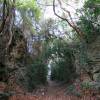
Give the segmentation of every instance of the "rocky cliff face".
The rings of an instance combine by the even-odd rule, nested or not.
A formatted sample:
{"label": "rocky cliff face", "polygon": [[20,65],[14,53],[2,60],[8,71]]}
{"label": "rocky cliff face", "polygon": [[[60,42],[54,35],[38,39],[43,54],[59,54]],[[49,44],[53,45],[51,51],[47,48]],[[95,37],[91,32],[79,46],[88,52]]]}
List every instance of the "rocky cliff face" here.
{"label": "rocky cliff face", "polygon": [[[86,49],[83,48],[82,50],[82,47],[80,52],[79,47],[79,45],[77,49],[77,46],[76,46],[72,48],[76,48],[77,52],[75,55],[75,61],[76,71],[80,76],[81,72],[82,71],[84,72],[82,72],[83,74],[82,75],[87,73],[89,77],[93,80],[98,81],[100,82],[100,35],[98,35],[98,37],[92,41],[92,43],[87,45]],[[86,51],[86,55],[85,55],[82,53],[81,55],[81,52],[84,52],[84,50],[86,50],[85,53]],[[81,64],[80,60],[84,61],[82,63],[84,64]],[[85,59],[86,63],[85,65],[84,59]],[[83,70],[84,68],[85,70],[83,71]],[[86,57],[84,58],[81,57]],[[81,45],[83,45],[82,43]]]}
{"label": "rocky cliff face", "polygon": [[[27,60],[26,62],[27,58],[26,60],[27,56],[26,58],[27,54],[27,44],[22,32],[21,31],[20,29],[15,28],[14,34],[12,40],[12,41],[9,47],[7,52],[3,52],[5,51],[5,48],[2,46],[6,45],[7,41],[5,39],[6,43],[5,44],[2,40],[2,44],[0,41],[0,82],[2,82],[6,84],[8,86],[3,90],[8,91],[13,91],[15,88],[17,84],[19,84],[24,85],[22,84],[26,85],[26,81],[24,77],[25,75],[26,66]],[[1,36],[0,38],[1,40]],[[22,83],[23,81],[23,84]]]}
{"label": "rocky cliff face", "polygon": [[100,81],[100,36],[98,36],[95,41],[91,42],[93,43],[89,45],[88,48],[88,53],[89,63],[89,67],[91,67],[94,79],[98,81]]}

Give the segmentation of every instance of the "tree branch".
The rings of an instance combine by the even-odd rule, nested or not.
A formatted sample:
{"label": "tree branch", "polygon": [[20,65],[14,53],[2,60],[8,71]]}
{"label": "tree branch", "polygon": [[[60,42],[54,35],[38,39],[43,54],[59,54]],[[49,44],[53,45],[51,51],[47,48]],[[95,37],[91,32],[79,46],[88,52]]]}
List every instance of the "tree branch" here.
{"label": "tree branch", "polygon": [[[55,4],[55,0],[53,0],[53,10],[55,15],[61,19],[66,21],[69,25],[69,26],[75,30],[78,35],[80,39],[83,38],[84,34],[75,24],[71,24],[69,20],[66,18],[62,17],[56,13]],[[69,16],[71,19],[72,20],[70,13]],[[61,3],[60,2],[60,4],[61,4]],[[69,13],[69,12],[68,11],[68,13]]]}

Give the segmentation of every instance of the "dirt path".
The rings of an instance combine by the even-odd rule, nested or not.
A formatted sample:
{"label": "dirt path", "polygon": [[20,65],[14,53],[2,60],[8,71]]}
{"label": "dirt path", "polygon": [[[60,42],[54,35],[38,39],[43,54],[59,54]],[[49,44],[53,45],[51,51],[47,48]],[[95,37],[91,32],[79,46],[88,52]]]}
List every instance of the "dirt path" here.
{"label": "dirt path", "polygon": [[73,95],[67,95],[66,92],[68,90],[66,90],[68,86],[66,84],[62,84],[52,81],[48,80],[48,85],[47,86],[40,89],[41,90],[39,94],[38,92],[39,95],[37,95],[38,99],[36,100],[98,100],[94,98],[93,98],[89,96],[84,96],[81,98],[78,97]]}
{"label": "dirt path", "polygon": [[62,85],[59,83],[52,81],[49,80],[48,83],[47,91],[46,95],[53,95],[51,96],[56,95],[64,95],[66,90],[66,85]]}
{"label": "dirt path", "polygon": [[62,85],[62,84],[52,81],[49,80],[48,83],[49,84],[45,87],[43,87],[39,90],[38,91],[36,95],[36,96],[40,98],[37,100],[80,100],[76,97],[73,97],[73,99],[69,99],[72,97],[67,95],[66,96],[66,91],[67,85],[65,84]]}
{"label": "dirt path", "polygon": [[54,81],[49,80],[47,85],[45,86],[39,86],[41,87],[32,93],[39,96],[43,95],[42,96],[46,95],[50,96],[48,95],[52,96],[50,95],[54,96],[52,95],[58,95],[62,94],[65,95],[65,90],[66,92],[67,85],[65,84],[62,85],[61,83],[58,83]]}
{"label": "dirt path", "polygon": [[[85,97],[79,98],[75,96],[70,95],[66,95],[66,91],[67,85],[63,84],[63,85],[59,83],[52,81],[50,81],[49,79],[48,84],[47,86],[42,86],[38,89],[32,93],[28,93],[24,95],[21,95],[13,96],[8,100],[96,100],[98,99],[90,98],[89,96]],[[99,100],[100,100],[99,98],[98,100]]]}

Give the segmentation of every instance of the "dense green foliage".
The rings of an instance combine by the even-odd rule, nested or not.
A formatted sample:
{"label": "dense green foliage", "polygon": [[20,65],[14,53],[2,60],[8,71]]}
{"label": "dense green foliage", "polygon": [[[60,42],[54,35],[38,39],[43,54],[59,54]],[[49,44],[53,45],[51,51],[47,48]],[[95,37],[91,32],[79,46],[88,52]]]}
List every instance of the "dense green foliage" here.
{"label": "dense green foliage", "polygon": [[[56,19],[52,19],[52,18],[47,20],[41,19],[44,15],[41,13],[44,8],[41,10],[37,3],[38,0],[14,0],[4,0],[0,0],[0,81],[2,81],[10,84],[9,81],[9,77],[14,75],[14,77],[19,85],[25,85],[29,91],[31,91],[36,87],[39,85],[47,83],[48,65],[50,65],[51,73],[51,79],[55,81],[65,82],[69,82],[69,81],[74,79],[77,75],[76,72],[77,66],[80,67],[80,71],[84,69],[88,72],[93,72],[88,70],[91,69],[95,68],[95,66],[91,67],[88,62],[92,60],[89,58],[88,53],[88,45],[89,45],[95,41],[96,39],[100,34],[100,0],[87,0],[83,8],[79,10],[77,10],[80,16],[78,21],[77,19],[77,24],[75,24],[73,18],[71,20],[71,13],[70,15],[68,11],[63,11],[69,14],[63,14],[60,20],[60,17]],[[83,87],[90,88],[88,83],[83,83]],[[99,72],[99,77],[98,75],[97,80],[99,83],[100,75],[100,69]],[[69,16],[68,20],[66,19],[67,15]],[[78,61],[76,66],[75,63],[75,61]],[[47,2],[51,4],[51,1],[47,1]],[[81,34],[79,39],[78,35]],[[75,30],[77,32],[77,36],[75,32]],[[46,3],[46,1],[47,0],[43,1]],[[47,5],[47,6],[51,6],[52,5]],[[70,87],[70,89],[72,88],[74,87]],[[7,77],[8,79],[4,78]],[[58,10],[60,13],[59,9]],[[71,28],[68,27],[70,26]]]}
{"label": "dense green foliage", "polygon": [[75,76],[75,72],[74,59],[73,50],[69,48],[67,43],[63,40],[57,39],[55,39],[51,47],[51,50],[49,49],[50,54],[51,52],[50,57],[52,62],[51,65],[51,78],[52,80],[56,80],[66,82],[71,80]]}
{"label": "dense green foliage", "polygon": [[100,15],[100,8],[98,3],[100,3],[100,1],[98,0],[90,0],[86,1],[86,2],[84,6],[85,7],[81,9],[81,13],[83,13],[83,15],[81,15],[80,20],[81,21],[78,21],[79,26],[85,34],[85,37],[84,37],[87,43],[89,43],[93,41],[97,36],[98,34],[99,36],[100,30],[99,26],[100,28],[100,22],[99,24],[100,17],[99,19]]}
{"label": "dense green foliage", "polygon": [[28,67],[27,68],[27,75],[29,84],[28,88],[30,89],[28,90],[34,90],[32,89],[41,84],[45,84],[46,83],[47,75],[47,67],[41,60],[37,60],[33,62],[33,64]]}

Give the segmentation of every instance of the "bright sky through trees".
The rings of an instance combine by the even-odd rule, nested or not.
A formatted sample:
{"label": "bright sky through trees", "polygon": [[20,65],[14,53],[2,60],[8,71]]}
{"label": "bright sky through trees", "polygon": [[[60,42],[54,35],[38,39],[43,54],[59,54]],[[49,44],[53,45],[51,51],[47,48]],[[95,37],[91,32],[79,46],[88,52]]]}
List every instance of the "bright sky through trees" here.
{"label": "bright sky through trees", "polygon": [[[63,2],[63,7],[67,9],[67,10],[71,12],[72,17],[74,17],[75,11],[76,9],[80,9],[84,4],[85,0],[68,0],[67,2]],[[44,19],[52,18],[55,19],[56,17],[53,12],[53,7],[51,6],[47,6],[45,10],[44,17]],[[60,10],[58,6],[56,9],[59,10]],[[68,5],[67,6],[67,4],[68,4]]]}

